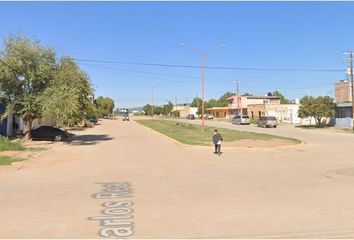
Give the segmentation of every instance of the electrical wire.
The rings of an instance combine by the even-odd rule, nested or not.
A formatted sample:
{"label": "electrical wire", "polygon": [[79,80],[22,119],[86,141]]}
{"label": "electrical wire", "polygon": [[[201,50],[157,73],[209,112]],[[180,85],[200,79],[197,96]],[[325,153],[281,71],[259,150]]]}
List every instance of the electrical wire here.
{"label": "electrical wire", "polygon": [[[286,68],[266,68],[244,67],[230,67],[210,66],[204,66],[204,68],[208,69],[229,70],[233,70],[254,71],[272,71],[293,72],[342,72],[346,70],[344,69],[316,69]],[[72,59],[79,62],[84,62],[105,63],[113,64],[132,65],[149,66],[162,67],[183,68],[201,68],[201,66],[191,65],[166,64],[156,63],[152,63],[130,62],[112,61],[102,60],[80,59],[74,59],[76,58]]]}

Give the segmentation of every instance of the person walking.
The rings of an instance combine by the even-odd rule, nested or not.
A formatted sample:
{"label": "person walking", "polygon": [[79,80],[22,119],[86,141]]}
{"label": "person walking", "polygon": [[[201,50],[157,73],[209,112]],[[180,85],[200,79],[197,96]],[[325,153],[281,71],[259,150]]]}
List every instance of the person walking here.
{"label": "person walking", "polygon": [[223,140],[222,136],[221,135],[216,128],[214,131],[214,133],[212,137],[213,142],[215,146],[215,149],[214,154],[222,155],[221,154],[221,144]]}

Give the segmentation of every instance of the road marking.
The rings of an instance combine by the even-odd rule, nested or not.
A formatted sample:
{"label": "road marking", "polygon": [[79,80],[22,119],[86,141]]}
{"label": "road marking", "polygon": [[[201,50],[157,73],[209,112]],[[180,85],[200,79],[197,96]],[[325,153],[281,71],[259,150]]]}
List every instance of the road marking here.
{"label": "road marking", "polygon": [[[97,183],[103,187],[102,191],[94,194],[91,196],[95,199],[105,200],[110,199],[110,201],[102,203],[102,207],[104,208],[101,212],[102,216],[90,217],[89,220],[99,220],[101,228],[99,232],[99,236],[104,237],[115,237],[124,238],[132,236],[134,232],[133,212],[134,212],[133,206],[134,204],[132,200],[133,196],[133,190],[131,184],[128,182],[113,182],[111,183]],[[120,201],[112,201],[117,199]]]}

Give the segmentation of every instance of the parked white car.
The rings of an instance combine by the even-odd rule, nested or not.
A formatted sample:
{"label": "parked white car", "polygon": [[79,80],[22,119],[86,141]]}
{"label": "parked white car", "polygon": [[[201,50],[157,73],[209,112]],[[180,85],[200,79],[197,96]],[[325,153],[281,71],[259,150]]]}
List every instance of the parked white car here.
{"label": "parked white car", "polygon": [[238,115],[240,116],[236,116],[232,119],[232,123],[235,124],[241,125],[245,124],[246,125],[250,125],[250,121],[249,116],[245,115]]}

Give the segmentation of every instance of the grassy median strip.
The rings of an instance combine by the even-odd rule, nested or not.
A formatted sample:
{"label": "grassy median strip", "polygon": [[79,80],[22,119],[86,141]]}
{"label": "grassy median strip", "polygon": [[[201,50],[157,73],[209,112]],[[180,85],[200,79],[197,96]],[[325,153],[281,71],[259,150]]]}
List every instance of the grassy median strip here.
{"label": "grassy median strip", "polygon": [[[154,130],[185,144],[196,145],[202,145],[204,146],[213,144],[211,142],[212,135],[216,127],[210,127],[206,126],[204,131],[202,131],[200,125],[191,124],[174,121],[166,120],[137,120],[137,122]],[[264,140],[279,139],[289,141],[293,143],[300,143],[301,141],[292,138],[288,138],[265,134],[241,131],[222,128],[217,128],[223,137],[225,142],[231,142],[246,139]]]}
{"label": "grassy median strip", "polygon": [[0,165],[9,165],[13,162],[23,161],[25,159],[20,158],[17,158],[5,156],[0,156]]}

